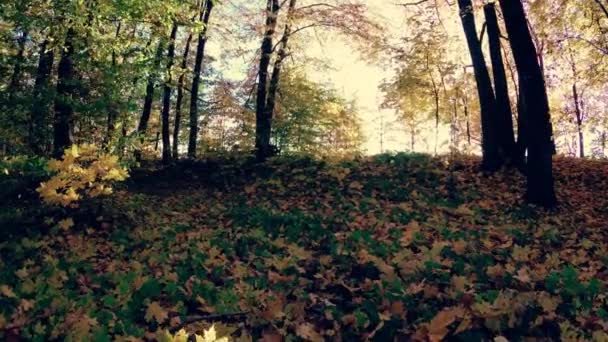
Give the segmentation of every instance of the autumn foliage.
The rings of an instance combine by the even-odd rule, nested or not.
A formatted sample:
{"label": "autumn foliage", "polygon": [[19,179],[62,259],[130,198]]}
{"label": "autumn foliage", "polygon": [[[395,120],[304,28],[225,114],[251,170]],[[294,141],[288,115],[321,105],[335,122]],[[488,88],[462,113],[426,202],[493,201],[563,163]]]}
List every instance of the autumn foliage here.
{"label": "autumn foliage", "polygon": [[[477,158],[435,159],[420,155],[400,154],[334,162],[306,159],[278,158],[259,165],[243,161],[208,161],[134,172],[127,189],[112,193],[112,226],[102,230],[63,229],[54,234],[31,234],[0,246],[0,336],[35,339],[184,341],[190,334],[198,334],[198,340],[275,341],[291,339],[311,341],[400,340],[439,341],[444,339],[514,341],[527,337],[551,340],[605,340],[608,318],[605,223],[608,219],[608,198],[597,194],[608,192],[608,165],[604,162],[556,160],[556,188],[562,201],[558,212],[547,212],[525,205],[518,190],[525,179],[515,171],[485,176],[477,172]],[[54,162],[72,170],[87,170],[99,159],[83,161],[90,154],[81,149],[66,154],[69,162]],[[82,183],[81,176],[68,178],[76,184]]]}
{"label": "autumn foliage", "polygon": [[80,146],[74,145],[66,149],[62,159],[49,161],[48,166],[49,171],[55,172],[54,176],[49,180],[40,184],[37,190],[45,203],[52,205],[57,205],[65,207],[77,207],[80,199],[111,195],[112,191],[112,183],[125,180],[128,176],[127,170],[120,165],[117,157],[102,152],[94,145],[86,144]]}

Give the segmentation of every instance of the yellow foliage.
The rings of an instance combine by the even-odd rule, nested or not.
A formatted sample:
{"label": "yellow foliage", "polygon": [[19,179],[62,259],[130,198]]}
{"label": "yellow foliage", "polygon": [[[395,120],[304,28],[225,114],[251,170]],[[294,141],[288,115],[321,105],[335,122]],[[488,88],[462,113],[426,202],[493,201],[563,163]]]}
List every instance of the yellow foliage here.
{"label": "yellow foliage", "polygon": [[40,195],[44,202],[51,205],[58,205],[66,207],[76,207],[78,201],[84,198],[92,198],[112,194],[112,183],[125,180],[128,176],[127,170],[120,165],[117,157],[100,152],[95,145],[88,144],[75,145],[65,150],[63,158],[59,160],[51,160],[48,164],[49,170],[57,173],[47,182],[42,182],[36,190]]}
{"label": "yellow foliage", "polygon": [[[202,336],[197,334],[193,334],[194,340],[198,342],[229,342],[230,340],[227,336],[219,337],[214,324],[209,328],[204,331]],[[185,342],[189,340],[189,335],[183,328],[174,335],[165,330],[158,333],[157,340],[163,342]]]}

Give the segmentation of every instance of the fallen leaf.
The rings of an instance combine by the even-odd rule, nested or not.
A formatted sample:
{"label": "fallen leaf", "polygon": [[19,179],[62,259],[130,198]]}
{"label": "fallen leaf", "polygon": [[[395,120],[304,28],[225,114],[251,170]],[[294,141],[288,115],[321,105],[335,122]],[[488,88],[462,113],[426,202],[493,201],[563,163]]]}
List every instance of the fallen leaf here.
{"label": "fallen leaf", "polygon": [[151,322],[153,320],[160,324],[164,322],[164,321],[168,319],[168,313],[162,308],[158,302],[154,301],[149,304],[145,314],[145,318],[147,322]]}
{"label": "fallen leaf", "polygon": [[308,341],[315,342],[323,342],[324,340],[322,336],[315,329],[314,325],[313,325],[309,323],[305,323],[298,325],[296,328],[296,335]]}
{"label": "fallen leaf", "polygon": [[457,320],[456,319],[463,316],[464,312],[462,308],[457,307],[453,308],[445,309],[438,313],[428,324],[428,337],[430,341],[435,342],[441,341],[448,333],[448,327]]}
{"label": "fallen leaf", "polygon": [[16,298],[16,296],[12,289],[9,286],[5,285],[0,285],[0,295],[1,293],[4,297],[11,298]]}

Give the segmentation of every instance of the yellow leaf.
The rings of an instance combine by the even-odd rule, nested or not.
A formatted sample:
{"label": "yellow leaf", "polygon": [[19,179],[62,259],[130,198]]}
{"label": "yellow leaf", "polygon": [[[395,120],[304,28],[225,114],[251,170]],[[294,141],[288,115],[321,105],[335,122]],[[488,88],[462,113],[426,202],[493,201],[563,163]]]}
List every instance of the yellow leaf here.
{"label": "yellow leaf", "polygon": [[354,190],[361,190],[363,189],[363,185],[359,182],[358,181],[354,181],[350,183],[349,187]]}
{"label": "yellow leaf", "polygon": [[218,334],[216,330],[215,325],[213,325],[208,329],[203,332],[203,336],[197,335],[195,337],[197,342],[230,342],[229,338],[225,336],[223,337],[218,338],[217,336]]}
{"label": "yellow leaf", "polygon": [[64,230],[68,230],[72,227],[74,226],[74,222],[72,218],[68,218],[58,222],[58,226]]}
{"label": "yellow leaf", "polygon": [[296,328],[296,335],[308,341],[315,342],[320,342],[324,341],[323,337],[315,330],[314,325],[313,325],[309,323],[305,323],[298,325]]}
{"label": "yellow leaf", "polygon": [[147,322],[152,322],[150,321],[155,320],[159,324],[164,322],[168,317],[168,313],[162,308],[158,302],[154,301],[148,305],[148,307],[146,311],[145,318]]}
{"label": "yellow leaf", "polygon": [[2,330],[6,325],[6,320],[4,316],[0,314],[0,330]]}
{"label": "yellow leaf", "polygon": [[5,285],[1,285],[0,288],[0,295],[1,293],[4,297],[11,298],[16,298],[16,296],[12,289],[9,286]]}

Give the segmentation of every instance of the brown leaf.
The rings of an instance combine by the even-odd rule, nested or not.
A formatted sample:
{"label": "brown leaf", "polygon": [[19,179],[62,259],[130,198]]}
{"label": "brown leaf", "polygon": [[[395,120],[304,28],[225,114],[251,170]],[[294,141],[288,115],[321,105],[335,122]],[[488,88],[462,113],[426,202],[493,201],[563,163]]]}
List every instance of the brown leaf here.
{"label": "brown leaf", "polygon": [[145,318],[147,322],[152,322],[150,321],[155,320],[158,324],[163,323],[168,317],[168,313],[162,308],[158,302],[155,301],[149,304],[145,314]]}
{"label": "brown leaf", "polygon": [[464,309],[456,307],[457,308],[453,308],[445,309],[438,313],[428,324],[428,337],[431,342],[440,341],[448,334],[448,328],[451,324],[455,322],[457,318],[464,316]]}

